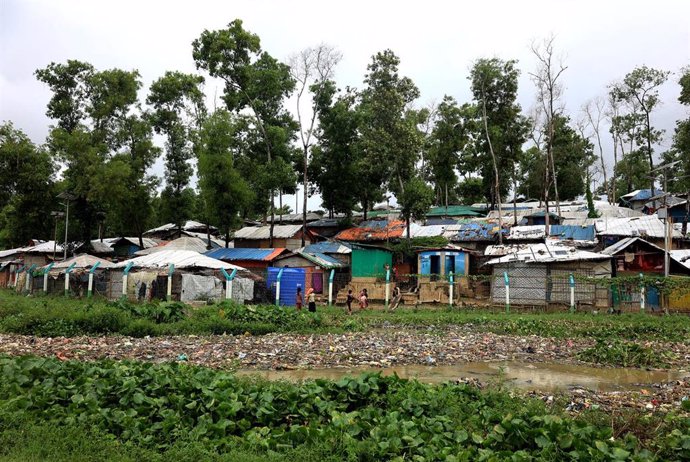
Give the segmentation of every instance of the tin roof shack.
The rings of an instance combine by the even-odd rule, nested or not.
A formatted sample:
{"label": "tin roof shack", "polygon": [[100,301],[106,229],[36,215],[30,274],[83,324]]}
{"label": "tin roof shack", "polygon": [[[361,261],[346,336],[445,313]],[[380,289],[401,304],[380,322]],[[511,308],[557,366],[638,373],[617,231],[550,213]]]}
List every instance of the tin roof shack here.
{"label": "tin roof shack", "polygon": [[[487,264],[493,267],[493,274],[491,290],[491,298],[494,304],[504,304],[506,293],[504,273],[508,273],[511,305],[544,306],[570,306],[570,297],[569,274],[596,278],[610,278],[612,273],[610,256],[577,249],[573,247],[558,245],[535,244],[526,248],[489,261]],[[578,306],[609,307],[608,288],[592,282],[577,280],[575,286],[575,301]]]}
{"label": "tin roof shack", "polygon": [[513,243],[538,243],[543,242],[546,236],[545,231],[545,225],[524,225],[520,226],[512,226],[509,231],[506,241]]}
{"label": "tin roof shack", "polygon": [[343,216],[343,218],[324,218],[308,223],[307,228],[311,233],[325,239],[332,238],[345,229],[349,227],[346,223]]}
{"label": "tin roof shack", "polygon": [[[171,241],[162,241],[159,245],[140,250],[134,253],[135,256],[140,256],[153,254],[165,250],[189,250],[201,253],[206,253],[209,249],[207,240],[195,237],[184,236]],[[216,248],[214,243],[212,242],[210,247]]]}
{"label": "tin roof shack", "polygon": [[305,272],[305,285],[304,290],[312,288],[316,294],[322,294],[327,293],[328,284],[331,270],[335,270],[334,287],[334,295],[349,282],[350,278],[348,265],[331,256],[324,253],[308,252],[301,250],[296,250],[294,254],[287,254],[276,259],[274,267],[304,268]]}
{"label": "tin roof shack", "polygon": [[[641,273],[652,274],[664,274],[664,249],[641,238],[636,237],[622,239],[615,244],[604,249],[601,253],[612,257],[614,262],[613,269],[614,276],[635,276]],[[686,268],[683,264],[675,259],[671,250],[670,255],[671,256],[669,270],[673,274],[690,275],[690,269]]]}
{"label": "tin roof shack", "polygon": [[[683,200],[675,204],[675,205],[668,207],[668,215],[674,225],[674,228],[686,239],[690,239],[690,226],[688,226],[688,222],[690,222],[690,200]],[[665,219],[667,214],[665,207],[658,210],[658,215],[660,219]],[[685,244],[686,248],[690,243],[686,242]]]}
{"label": "tin roof shack", "polygon": [[[63,261],[57,262],[53,265],[48,273],[48,293],[64,293],[65,287],[65,270],[71,267],[69,275],[70,281],[69,289],[71,294],[79,296],[83,296],[87,294],[88,286],[88,273],[94,265],[98,264],[97,268],[94,273],[93,288],[94,294],[106,296],[107,292],[107,270],[113,268],[114,264],[107,260],[88,254],[80,254]],[[36,276],[33,280],[33,292],[43,290],[43,277]],[[45,272],[47,265],[40,269]]]}
{"label": "tin roof shack", "polygon": [[172,264],[173,273],[172,284],[172,299],[187,302],[219,300],[224,298],[225,279],[222,275],[221,268],[229,273],[236,268],[237,273],[233,283],[233,300],[240,303],[254,300],[255,281],[261,280],[243,268],[202,255],[192,250],[164,250],[117,263],[110,272],[109,298],[115,299],[121,297],[124,267],[132,265],[127,280],[126,295],[131,300],[166,299],[167,279]]}
{"label": "tin roof shack", "polygon": [[[498,241],[499,225],[492,223],[466,223],[457,225],[457,231],[453,231],[449,238],[452,243],[456,243],[467,249],[482,252],[490,245],[496,244]],[[508,229],[504,227],[501,231],[505,239],[508,234]],[[444,233],[444,237],[448,237],[448,233]]]}
{"label": "tin roof shack", "polygon": [[382,302],[385,298],[385,269],[387,264],[392,270],[393,264],[393,252],[384,247],[360,244],[356,244],[352,246],[351,260],[351,273],[352,277],[349,284],[337,293],[337,302],[341,303],[345,301],[348,288],[352,289],[356,298],[363,288],[367,289],[370,301],[377,301]]}
{"label": "tin roof shack", "polygon": [[460,292],[469,290],[468,279],[463,277],[469,275],[470,263],[470,252],[458,246],[449,245],[445,247],[432,249],[421,249],[416,251],[418,260],[419,275],[418,280],[418,303],[449,303],[449,287],[448,276],[452,272],[458,287],[455,298],[459,298]]}
{"label": "tin roof shack", "polygon": [[[518,224],[530,226],[536,225],[540,225],[544,226],[546,221],[546,212],[544,210],[540,210],[524,215],[523,222]],[[564,218],[554,213],[549,211],[549,224],[561,224]]]}
{"label": "tin roof shack", "polygon": [[309,253],[320,253],[325,254],[338,260],[345,264],[349,267],[351,264],[352,246],[349,244],[336,241],[325,241],[305,246],[302,250]]}
{"label": "tin roof shack", "polygon": [[[645,216],[622,218],[608,218],[596,219],[595,224],[597,234],[602,243],[604,248],[608,247],[625,238],[630,237],[641,237],[647,241],[660,247],[664,247],[665,225],[656,215],[645,215]],[[672,237],[671,248],[680,248],[682,235],[678,230],[673,229],[669,231]]]}
{"label": "tin roof shack", "polygon": [[[406,222],[398,220],[370,220],[362,222],[358,227],[353,227],[342,231],[336,235],[335,239],[337,240],[358,243],[363,243],[375,245],[382,245],[390,241],[396,241],[406,236]],[[418,225],[411,223],[410,232],[413,237]]]}
{"label": "tin roof shack", "polygon": [[653,193],[651,189],[640,189],[631,192],[620,197],[619,201],[619,205],[630,208],[634,210],[641,211],[645,208],[645,204],[648,202],[654,197],[660,196],[664,194],[663,190],[654,189]]}
{"label": "tin roof shack", "polygon": [[126,259],[132,257],[135,252],[157,246],[163,241],[151,238],[142,238],[143,243],[143,247],[140,246],[139,239],[138,237],[115,237],[102,240],[111,247],[114,253],[114,258],[121,259]]}
{"label": "tin roof shack", "polygon": [[260,273],[265,271],[269,267],[274,265],[278,257],[292,253],[284,248],[218,248],[205,252],[206,256],[220,260],[248,269],[255,273]]}
{"label": "tin roof shack", "polygon": [[474,218],[485,217],[487,213],[486,208],[461,205],[449,205],[448,207],[442,206],[432,207],[426,215],[426,219],[439,218]]}
{"label": "tin roof shack", "polygon": [[49,241],[30,247],[24,248],[24,263],[28,268],[32,265],[36,265],[36,267],[41,267],[53,261],[54,254],[57,261],[62,259],[64,250],[62,245],[53,241]]}
{"label": "tin roof shack", "polygon": [[595,225],[591,224],[592,225],[551,225],[548,240],[557,242],[564,245],[572,245],[576,247],[587,249],[588,248],[592,249],[597,246],[598,242]]}
{"label": "tin roof shack", "polygon": [[[270,248],[270,225],[258,227],[245,227],[235,232],[234,237],[234,248]],[[293,250],[302,247],[301,239],[304,232],[301,224],[294,225],[274,225],[273,230],[273,248],[285,248],[289,250]],[[312,243],[316,241],[315,237],[308,231],[304,235],[306,243]]]}

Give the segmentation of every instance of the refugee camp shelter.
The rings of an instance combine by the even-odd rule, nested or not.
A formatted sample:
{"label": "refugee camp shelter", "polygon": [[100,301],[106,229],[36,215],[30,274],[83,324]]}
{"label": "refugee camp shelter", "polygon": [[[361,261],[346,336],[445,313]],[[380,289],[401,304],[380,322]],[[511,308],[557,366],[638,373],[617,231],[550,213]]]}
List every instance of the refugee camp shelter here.
{"label": "refugee camp shelter", "polygon": [[[539,244],[533,244],[528,247],[487,262],[493,269],[491,296],[493,303],[504,304],[506,291],[504,274],[508,274],[510,289],[510,305],[569,305],[570,292],[569,279],[570,274],[595,278],[610,278],[612,273],[611,256],[582,250],[570,246]],[[578,305],[589,306],[608,306],[608,288],[592,283],[578,280],[575,289],[575,300]]]}
{"label": "refugee camp shelter", "polygon": [[[630,237],[641,237],[645,240],[658,246],[664,246],[665,224],[655,215],[644,215],[644,216],[621,218],[603,218],[595,220],[595,225],[598,237],[602,240],[604,248],[608,247],[625,238]],[[681,233],[677,230],[673,229],[669,231],[672,237],[671,248],[677,248],[680,244]]]}
{"label": "refugee camp shelter", "polygon": [[[601,253],[613,257],[613,262],[614,276],[618,275],[623,276],[633,276],[641,273],[648,274],[664,274],[664,261],[665,253],[664,249],[641,238],[637,237],[625,238],[610,246],[604,249]],[[683,265],[672,259],[669,267],[670,273],[690,275],[690,271]]]}
{"label": "refugee camp shelter", "polygon": [[172,267],[173,272],[172,287],[172,299],[186,302],[219,300],[224,298],[225,279],[221,272],[221,268],[229,273],[236,268],[237,272],[233,285],[233,300],[242,303],[253,300],[254,296],[254,282],[261,279],[251,275],[246,269],[203,255],[191,250],[163,250],[158,252],[117,263],[110,272],[110,298],[119,298],[122,294],[123,271],[128,265],[132,265],[127,280],[127,298],[134,300],[162,299],[166,297],[168,274]]}
{"label": "refugee camp shelter", "polygon": [[352,250],[352,246],[346,243],[335,241],[324,241],[305,246],[302,250],[309,253],[325,254],[337,259],[348,266],[350,267]]}
{"label": "refugee camp shelter", "polygon": [[[397,220],[392,220],[380,219],[378,220],[371,220],[363,221],[359,226],[350,228],[342,231],[336,235],[335,239],[340,241],[365,243],[372,244],[383,244],[390,241],[396,241],[405,236],[407,230],[405,221]],[[414,235],[414,231],[418,225],[411,224],[411,234]]]}
{"label": "refugee camp shelter", "polygon": [[[544,226],[546,222],[546,210],[538,210],[524,215],[523,219],[520,225],[528,225],[526,226],[540,225]],[[555,213],[550,211],[549,214],[549,224],[560,224],[564,218]]]}
{"label": "refugee camp shelter", "polygon": [[305,301],[306,295],[307,273],[305,268],[283,268],[269,267],[267,275],[266,286],[271,295],[271,302],[275,302],[278,288],[278,279],[280,275],[280,290],[278,302],[280,306],[294,306],[296,302],[297,287],[301,288],[303,301]]}
{"label": "refugee camp shelter", "polygon": [[651,189],[639,189],[619,197],[619,205],[630,208],[634,210],[641,211],[644,209],[646,203],[650,201],[653,197],[660,196],[665,193],[661,190],[655,188],[653,193]]}
{"label": "refugee camp shelter", "polygon": [[446,276],[452,273],[457,276],[465,276],[469,274],[470,260],[470,253],[461,247],[450,245],[445,247],[430,249],[421,249],[417,251],[418,262],[417,262],[419,274],[423,276]]}
{"label": "refugee camp shelter", "polygon": [[341,231],[347,228],[348,226],[343,224],[343,218],[323,218],[306,224],[309,232],[321,238],[327,239],[336,236]]}
{"label": "refugee camp shelter", "polygon": [[220,260],[251,270],[264,270],[269,267],[274,265],[275,260],[281,256],[291,252],[284,248],[219,248],[205,252],[206,256]]}
{"label": "refugee camp shelter", "polygon": [[[159,245],[140,250],[133,254],[137,256],[148,255],[165,250],[171,251],[172,250],[183,250],[192,251],[200,253],[204,253],[208,251],[208,243],[206,240],[195,237],[184,236],[173,240],[161,242]],[[211,247],[215,249],[215,244],[211,241]]]}
{"label": "refugee camp shelter", "polygon": [[[458,225],[457,231],[453,232],[449,239],[452,243],[456,243],[467,249],[483,251],[488,246],[498,242],[499,229],[505,238],[508,234],[508,228],[504,227],[501,231],[498,224],[492,223],[475,222],[477,223],[466,223]],[[448,236],[445,232],[443,236]]]}
{"label": "refugee camp shelter", "polygon": [[206,233],[208,229],[212,235],[217,235],[218,231],[216,227],[212,226],[208,226],[206,224],[190,220],[180,227],[172,223],[165,224],[159,227],[148,230],[142,234],[146,237],[162,240],[172,240],[181,237],[183,232],[194,232],[207,234]]}
{"label": "refugee camp shelter", "polygon": [[102,240],[112,248],[115,258],[122,259],[130,258],[135,252],[157,246],[162,242],[160,240],[149,238],[142,238],[143,248],[140,244],[138,237],[116,237],[112,238],[109,238]]}
{"label": "refugee camp shelter", "polygon": [[594,247],[599,243],[596,234],[596,229],[593,223],[589,225],[550,225],[549,239],[552,240],[559,241],[563,244],[571,244],[577,247],[586,248]]}
{"label": "refugee camp shelter", "polygon": [[[107,260],[88,254],[80,254],[63,261],[55,262],[48,273],[48,293],[63,293],[65,285],[65,271],[71,267],[69,275],[70,279],[70,292],[75,295],[82,296],[87,295],[88,285],[88,272],[98,263],[97,269],[94,272],[94,278],[93,293],[106,296],[107,292],[107,270],[114,267],[113,263]],[[37,276],[33,278],[32,291],[38,291],[43,289],[43,276]],[[47,270],[47,265],[40,269],[43,272]]]}
{"label": "refugee camp shelter", "polygon": [[[273,222],[277,224],[302,224],[304,218],[302,213],[293,213],[291,214],[274,214]],[[320,213],[314,212],[307,212],[306,217],[307,224],[319,220],[324,216]],[[267,217],[269,223],[271,220],[271,216]]]}
{"label": "refugee camp shelter", "polygon": [[285,248],[289,250],[293,250],[302,247],[302,238],[303,234],[305,238],[305,243],[313,243],[316,239],[308,230],[305,234],[301,224],[294,224],[290,225],[273,225],[273,241],[272,246],[270,240],[270,225],[255,227],[245,227],[235,232],[234,237],[234,248]]}
{"label": "refugee camp shelter", "polygon": [[440,206],[432,207],[426,215],[426,219],[443,218],[453,218],[457,219],[464,218],[480,218],[486,216],[486,209],[478,207],[462,205],[451,205],[447,206]]}
{"label": "refugee camp shelter", "polygon": [[334,270],[337,274],[337,279],[340,286],[349,281],[349,265],[325,253],[312,252],[308,252],[304,250],[295,250],[293,254],[287,254],[276,259],[274,266],[280,268],[303,268],[305,271],[305,282],[304,289],[313,288],[315,293],[320,294],[327,292],[328,283],[331,270]]}
{"label": "refugee camp shelter", "polygon": [[374,246],[354,245],[352,248],[351,265],[353,278],[370,278],[383,277],[385,273],[385,268],[388,264],[392,269],[392,252],[386,248]]}
{"label": "refugee camp shelter", "polygon": [[56,260],[57,259],[61,260],[63,256],[63,246],[55,241],[48,241],[24,249],[24,263],[28,268],[32,265],[36,265],[36,267],[41,267],[52,261],[54,255]]}

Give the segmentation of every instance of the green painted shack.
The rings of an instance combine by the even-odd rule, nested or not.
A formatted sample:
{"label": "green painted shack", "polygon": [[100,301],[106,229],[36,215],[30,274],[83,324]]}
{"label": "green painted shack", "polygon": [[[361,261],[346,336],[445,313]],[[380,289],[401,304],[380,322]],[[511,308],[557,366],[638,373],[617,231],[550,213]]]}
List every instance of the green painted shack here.
{"label": "green painted shack", "polygon": [[352,248],[351,263],[352,277],[373,277],[385,275],[385,265],[388,264],[392,269],[392,252],[386,249],[378,247],[360,246],[356,246]]}

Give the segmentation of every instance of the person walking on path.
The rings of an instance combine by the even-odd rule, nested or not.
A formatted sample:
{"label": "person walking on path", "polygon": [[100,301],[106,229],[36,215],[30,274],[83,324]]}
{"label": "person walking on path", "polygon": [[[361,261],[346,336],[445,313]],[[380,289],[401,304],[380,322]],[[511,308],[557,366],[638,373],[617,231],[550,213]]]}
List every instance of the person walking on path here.
{"label": "person walking on path", "polygon": [[311,312],[316,312],[316,301],[314,292],[313,288],[309,288],[307,291],[308,303],[308,310]]}
{"label": "person walking on path", "polygon": [[301,287],[297,287],[296,298],[295,303],[297,311],[301,311],[303,304],[303,300],[302,291]]}

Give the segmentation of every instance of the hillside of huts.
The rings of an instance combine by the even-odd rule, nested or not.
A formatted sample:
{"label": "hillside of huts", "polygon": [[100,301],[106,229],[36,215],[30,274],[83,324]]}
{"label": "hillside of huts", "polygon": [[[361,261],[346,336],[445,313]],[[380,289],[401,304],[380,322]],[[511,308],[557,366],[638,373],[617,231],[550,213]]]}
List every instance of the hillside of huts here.
{"label": "hillside of huts", "polygon": [[[320,302],[344,303],[350,290],[357,296],[366,288],[371,305],[414,306],[425,304],[503,306],[508,291],[511,306],[563,308],[575,303],[578,310],[625,309],[667,309],[690,312],[690,275],[690,242],[688,200],[643,190],[623,196],[618,205],[596,200],[597,218],[592,218],[584,200],[545,205],[539,202],[506,203],[500,213],[481,204],[432,207],[424,220],[405,223],[398,210],[385,204],[365,214],[356,212],[349,218],[310,212],[304,227],[302,214],[277,215],[272,223],[249,223],[228,237],[219,235],[217,228],[191,220],[180,226],[171,223],[150,230],[137,237],[118,236],[92,240],[90,247],[78,242],[31,241],[24,247],[0,251],[0,287],[10,287],[21,293],[63,293],[70,296],[101,296],[109,299],[152,300],[176,300],[196,304],[230,297],[239,303],[275,303],[293,307],[298,292],[313,291]],[[664,276],[674,284],[657,283]]]}

